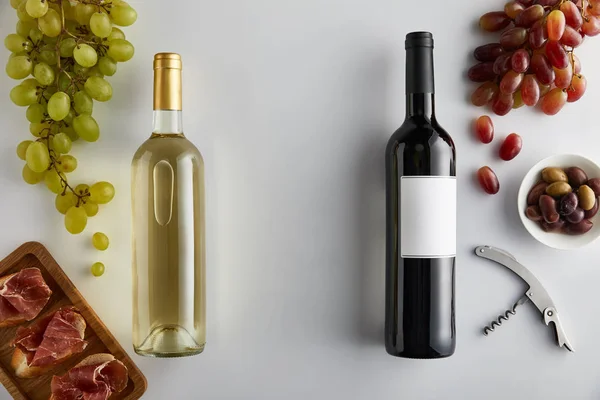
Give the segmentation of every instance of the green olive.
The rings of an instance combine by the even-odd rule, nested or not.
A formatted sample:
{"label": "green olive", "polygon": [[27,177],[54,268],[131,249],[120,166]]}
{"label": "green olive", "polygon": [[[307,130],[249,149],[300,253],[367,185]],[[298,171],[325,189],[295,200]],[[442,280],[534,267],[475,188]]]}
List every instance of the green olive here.
{"label": "green olive", "polygon": [[586,185],[581,185],[577,193],[579,201],[579,205],[583,210],[588,211],[592,209],[595,205],[596,199],[594,192],[590,187]]}
{"label": "green olive", "polygon": [[562,169],[554,167],[548,167],[543,169],[542,173],[542,177],[544,181],[548,183],[561,182],[568,182],[568,178],[566,173]]}
{"label": "green olive", "polygon": [[558,181],[549,185],[546,189],[546,193],[551,196],[555,198],[557,198],[566,194],[572,192],[572,190],[571,186],[567,183],[563,181]]}

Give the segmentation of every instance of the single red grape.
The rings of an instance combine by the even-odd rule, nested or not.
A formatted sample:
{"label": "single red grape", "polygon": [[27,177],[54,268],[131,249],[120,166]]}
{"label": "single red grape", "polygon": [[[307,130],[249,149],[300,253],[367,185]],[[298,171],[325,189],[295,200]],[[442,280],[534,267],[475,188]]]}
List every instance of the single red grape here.
{"label": "single red grape", "polygon": [[555,73],[555,78],[554,83],[556,87],[564,89],[568,88],[571,84],[571,81],[573,77],[572,66],[569,64],[566,68],[562,69],[554,69]]}
{"label": "single red grape", "polygon": [[500,43],[505,50],[513,50],[518,48],[522,46],[526,42],[527,38],[527,30],[522,27],[516,27],[504,31],[500,37]]}
{"label": "single red grape", "polygon": [[583,41],[583,38],[579,32],[570,26],[566,26],[564,33],[560,41],[561,44],[567,46],[574,48],[578,47]]}
{"label": "single red grape", "polygon": [[511,61],[511,66],[513,70],[519,73],[523,73],[527,71],[529,67],[530,61],[530,56],[528,51],[524,49],[519,49],[512,54]]}
{"label": "single red grape", "polygon": [[478,169],[477,176],[478,180],[481,187],[487,194],[494,195],[498,193],[500,188],[500,185],[497,177],[493,170],[489,166],[485,166]]}
{"label": "single red grape", "polygon": [[596,17],[592,16],[586,16],[586,19],[583,24],[582,29],[582,33],[586,35],[587,36],[595,36],[599,34],[600,32],[600,19]]}
{"label": "single red grape", "polygon": [[546,29],[545,24],[543,19],[541,19],[534,23],[534,24],[531,28],[529,34],[529,44],[532,49],[538,49],[542,47],[546,42],[548,38]]}
{"label": "single red grape", "polygon": [[486,115],[483,115],[476,120],[475,125],[475,131],[476,135],[481,142],[485,144],[489,144],[493,140],[494,134],[494,128],[493,123],[490,117]]}
{"label": "single red grape", "polygon": [[493,68],[495,63],[489,62],[484,63],[479,63],[471,67],[468,72],[468,76],[471,81],[476,82],[484,82],[489,81],[495,79],[496,75]]}
{"label": "single red grape", "polygon": [[555,41],[549,40],[546,45],[546,49],[545,53],[552,66],[561,69],[566,68],[569,62],[568,56],[563,46],[559,42]]}
{"label": "single red grape", "polygon": [[559,10],[552,10],[547,17],[546,22],[549,40],[554,41],[559,41],[562,37],[565,30],[566,23],[566,19],[564,13]]}
{"label": "single red grape", "polygon": [[495,60],[493,64],[493,71],[497,76],[502,76],[511,69],[512,57],[512,53],[504,53]]}
{"label": "single red grape", "polygon": [[567,102],[574,102],[580,99],[584,94],[586,90],[587,84],[586,78],[582,75],[574,75],[572,82],[571,87],[567,89]]}
{"label": "single red grape", "polygon": [[514,19],[525,9],[524,5],[516,1],[509,1],[509,2],[505,4],[504,11],[508,16],[509,18]]}
{"label": "single red grape", "polygon": [[529,106],[535,106],[539,100],[540,96],[540,88],[538,84],[533,75],[526,75],[523,80],[521,87],[521,93],[522,99],[525,104]]}
{"label": "single red grape", "polygon": [[492,100],[492,109],[496,115],[502,116],[508,114],[512,108],[514,104],[514,100],[512,94],[508,94],[499,92],[494,97]]}
{"label": "single red grape", "polygon": [[509,161],[513,159],[521,152],[522,148],[522,140],[520,136],[516,133],[512,133],[506,137],[500,148],[499,155],[501,159],[505,161]]}
{"label": "single red grape", "polygon": [[567,25],[575,29],[579,29],[583,23],[583,19],[580,11],[573,1],[567,1],[560,5],[560,10],[564,13],[566,22]]}
{"label": "single red grape", "polygon": [[555,78],[555,74],[551,64],[547,58],[544,54],[537,53],[532,56],[530,68],[540,83],[545,85],[549,85],[553,82]]}
{"label": "single red grape", "polygon": [[502,93],[506,93],[511,94],[517,90],[521,84],[523,78],[523,74],[518,73],[510,69],[504,76],[501,81],[500,85],[500,89]]}
{"label": "single red grape", "polygon": [[537,21],[543,18],[544,14],[544,9],[541,5],[538,4],[530,6],[520,13],[515,20],[515,26],[520,27],[529,27],[533,25]]}
{"label": "single red grape", "polygon": [[567,92],[560,88],[554,88],[546,95],[542,98],[541,103],[541,108],[544,113],[548,115],[555,115],[563,108],[567,101]]}
{"label": "single red grape", "polygon": [[471,97],[472,104],[479,107],[484,106],[490,102],[494,96],[498,91],[498,86],[493,82],[485,82],[476,89],[473,93]]}
{"label": "single red grape", "polygon": [[490,12],[481,16],[479,23],[480,27],[484,30],[491,32],[495,32],[503,29],[510,24],[511,20],[504,12]]}
{"label": "single red grape", "polygon": [[483,62],[495,61],[500,55],[504,53],[504,51],[499,43],[491,43],[477,47],[474,51],[474,56],[478,61]]}

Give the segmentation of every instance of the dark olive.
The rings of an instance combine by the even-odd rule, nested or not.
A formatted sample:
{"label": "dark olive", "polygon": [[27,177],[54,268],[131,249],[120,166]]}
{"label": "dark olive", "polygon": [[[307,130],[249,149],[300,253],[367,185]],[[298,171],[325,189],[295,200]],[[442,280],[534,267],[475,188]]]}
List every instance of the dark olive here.
{"label": "dark olive", "polygon": [[600,196],[600,178],[594,178],[587,181],[587,185],[594,191],[596,197]]}
{"label": "dark olive", "polygon": [[590,221],[585,219],[580,222],[576,224],[569,224],[566,230],[567,233],[571,235],[580,235],[588,232],[592,229],[593,225],[594,224]]}
{"label": "dark olive", "polygon": [[528,206],[526,210],[526,215],[530,220],[535,221],[539,221],[543,219],[539,206],[535,205],[531,206]]}
{"label": "dark olive", "polygon": [[589,180],[585,172],[581,168],[577,167],[572,167],[565,170],[567,175],[569,184],[573,187],[578,187],[584,184]]}
{"label": "dark olive", "polygon": [[597,198],[594,206],[591,210],[585,211],[585,219],[590,219],[594,217],[597,213],[599,209],[599,205],[600,199]]}
{"label": "dark olive", "polygon": [[557,211],[556,205],[556,201],[552,197],[548,195],[541,195],[539,201],[539,207],[543,217],[546,222],[550,224],[555,223],[559,220],[559,215]]}
{"label": "dark olive", "polygon": [[548,185],[546,182],[540,181],[542,182],[539,182],[535,185],[533,187],[530,191],[527,198],[527,204],[531,206],[532,205],[538,205],[539,201],[539,197],[543,194],[544,194]]}
{"label": "dark olive", "polygon": [[552,223],[546,223],[548,222],[542,220],[540,223],[541,228],[546,232],[562,232],[564,227],[565,227],[566,223],[564,220],[560,219],[556,221],[558,222]]}
{"label": "dark olive", "polygon": [[559,212],[562,215],[566,216],[570,214],[577,208],[578,204],[578,198],[576,194],[571,192],[565,195],[560,199]]}
{"label": "dark olive", "polygon": [[567,216],[566,215],[566,219],[569,223],[576,224],[582,221],[585,217],[585,213],[581,208],[577,207],[572,213]]}

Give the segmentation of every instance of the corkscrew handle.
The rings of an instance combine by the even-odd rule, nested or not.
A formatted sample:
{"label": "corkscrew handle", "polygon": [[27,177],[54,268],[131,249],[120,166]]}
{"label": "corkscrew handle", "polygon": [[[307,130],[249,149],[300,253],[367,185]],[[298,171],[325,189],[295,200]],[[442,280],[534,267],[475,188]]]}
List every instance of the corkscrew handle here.
{"label": "corkscrew handle", "polygon": [[503,314],[498,316],[498,318],[490,323],[489,325],[484,328],[483,333],[487,336],[490,332],[494,332],[496,328],[502,325],[504,321],[508,321],[511,316],[516,314],[516,309],[521,305],[527,302],[530,299],[525,295],[517,301],[512,307],[512,308],[508,310]]}

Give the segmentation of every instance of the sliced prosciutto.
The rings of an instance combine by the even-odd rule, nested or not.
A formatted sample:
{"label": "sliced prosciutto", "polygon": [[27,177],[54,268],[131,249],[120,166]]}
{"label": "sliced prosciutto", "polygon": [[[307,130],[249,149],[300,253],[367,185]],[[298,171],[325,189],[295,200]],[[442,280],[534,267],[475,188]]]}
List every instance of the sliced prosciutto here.
{"label": "sliced prosciutto", "polygon": [[40,319],[30,326],[18,328],[13,344],[26,355],[28,367],[42,367],[54,364],[57,360],[61,360],[74,354],[82,352],[86,348],[88,343],[84,340],[85,322],[75,307],[65,307]]}
{"label": "sliced prosciutto", "polygon": [[51,384],[52,400],[106,400],[114,393],[118,393],[126,388],[128,380],[128,371],[124,364],[109,354],[101,354],[91,356],[72,369],[66,374],[60,377],[54,376]]}
{"label": "sliced prosciutto", "polygon": [[38,268],[26,268],[10,276],[0,284],[0,323],[12,319],[21,319],[25,321],[30,321],[37,317],[48,301],[52,292],[44,280],[40,271]]}

